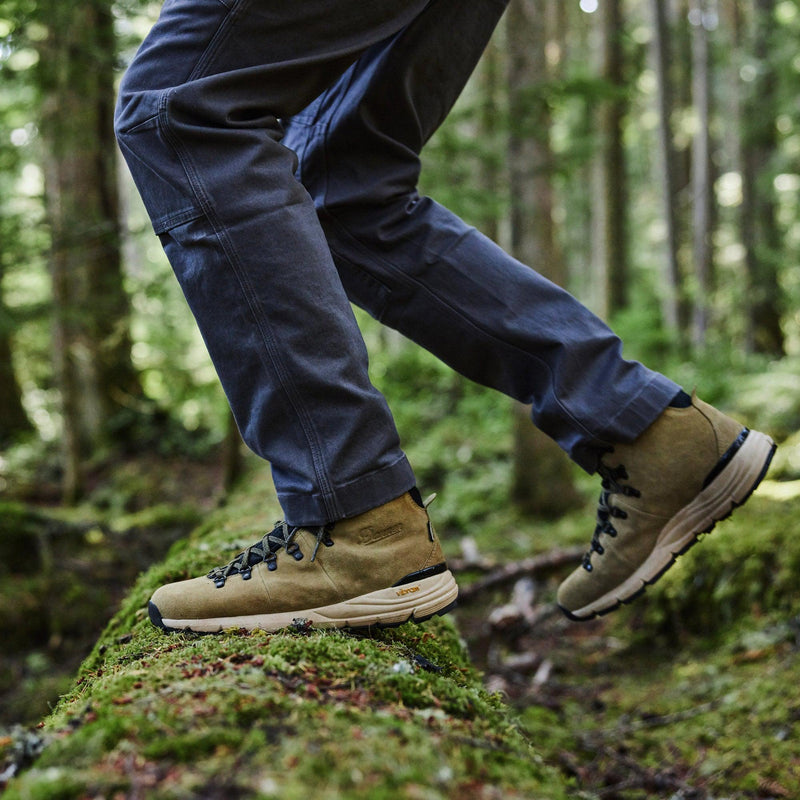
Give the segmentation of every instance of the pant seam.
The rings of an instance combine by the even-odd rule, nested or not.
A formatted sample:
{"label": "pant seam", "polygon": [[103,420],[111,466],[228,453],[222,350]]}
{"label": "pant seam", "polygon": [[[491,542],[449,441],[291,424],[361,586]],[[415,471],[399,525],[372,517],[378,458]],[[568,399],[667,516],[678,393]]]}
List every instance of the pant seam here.
{"label": "pant seam", "polygon": [[[396,266],[389,260],[375,253],[360,239],[347,229],[340,219],[326,209],[326,215],[336,226],[338,230],[361,248],[368,253],[370,257],[380,261],[394,273],[410,283],[422,289],[430,296],[454,313],[483,337],[488,340],[514,350],[533,360],[544,368],[553,379],[553,373],[548,364],[537,356],[521,348],[494,335],[479,325],[473,320],[465,315],[456,307],[446,301],[423,282]],[[550,390],[552,397],[569,420],[588,438],[593,439],[597,436],[574,416],[563,404],[554,391]],[[335,245],[329,242],[332,252],[336,253],[340,259],[345,257],[337,251]],[[425,252],[433,254],[439,259],[442,255],[423,247]]]}
{"label": "pant seam", "polygon": [[220,4],[229,11],[221,21],[205,49],[198,59],[186,82],[188,82],[202,78],[208,65],[229,36],[233,23],[245,4],[248,0],[233,0],[229,3],[219,0]]}
{"label": "pant seam", "polygon": [[205,217],[209,221],[238,282],[271,365],[275,370],[302,427],[309,449],[321,496],[332,500],[329,511],[335,519],[339,512],[335,497],[332,493],[331,484],[320,444],[310,416],[305,409],[299,393],[283,363],[268,325],[262,321],[265,317],[260,308],[245,272],[240,266],[235,249],[205,192],[189,155],[182,146],[180,138],[171,127],[167,109],[170,96],[174,90],[167,90],[162,96],[159,109],[159,119],[167,139],[175,151],[191,188]]}

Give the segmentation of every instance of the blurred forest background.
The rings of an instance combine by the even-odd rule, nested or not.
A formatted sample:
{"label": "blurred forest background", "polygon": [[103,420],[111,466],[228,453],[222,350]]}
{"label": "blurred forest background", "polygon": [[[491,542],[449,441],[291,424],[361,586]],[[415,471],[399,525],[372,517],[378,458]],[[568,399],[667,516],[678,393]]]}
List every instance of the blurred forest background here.
{"label": "blurred forest background", "polygon": [[[769,432],[784,444],[773,475],[788,481],[800,478],[800,8],[798,0],[513,0],[467,91],[426,151],[422,191],[436,197],[536,269],[568,288],[623,335],[627,352]],[[85,607],[102,620],[133,577],[223,497],[246,461],[208,357],[116,149],[111,126],[117,81],[158,12],[159,4],[142,0],[1,0],[0,11],[0,573],[4,655],[21,653],[0,668],[0,709],[6,719],[36,718],[43,701],[65,684],[61,675],[49,689],[24,682],[52,674],[54,662],[71,669],[70,638],[95,637],[100,623],[86,625]],[[510,559],[530,551],[530,534],[505,535],[530,516],[560,520],[577,510],[583,518],[581,541],[589,542],[593,485],[530,428],[525,409],[455,376],[427,354],[358,313],[370,349],[374,382],[386,392],[423,490],[440,492],[436,520],[444,533],[484,531],[480,546]]]}

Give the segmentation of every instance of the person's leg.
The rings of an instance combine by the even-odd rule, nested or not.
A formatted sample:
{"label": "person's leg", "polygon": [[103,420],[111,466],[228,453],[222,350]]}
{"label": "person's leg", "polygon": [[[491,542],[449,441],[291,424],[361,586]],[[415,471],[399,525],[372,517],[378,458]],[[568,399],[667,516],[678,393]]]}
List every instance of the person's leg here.
{"label": "person's leg", "polygon": [[329,626],[387,624],[444,612],[458,592],[448,571],[385,402],[368,380],[366,351],[309,196],[294,177],[295,155],[281,144],[281,118],[296,113],[339,76],[365,49],[395,33],[422,11],[428,1],[303,0],[302,4],[267,0],[170,0],[128,71],[121,88],[116,121],[118,139],[154,225],[197,320],[246,442],[270,462],[287,520],[223,568],[212,570],[207,577],[161,587],[151,601],[151,619],[161,627],[215,630],[229,626],[277,628],[300,616]]}
{"label": "person's leg", "polygon": [[587,470],[600,470],[604,484],[590,553],[559,591],[559,604],[573,619],[589,619],[637,596],[706,530],[746,499],[764,475],[775,446],[768,437],[747,429],[709,406],[680,392],[678,385],[636,363],[621,359],[621,343],[606,325],[565,292],[515,260],[441,206],[417,194],[420,151],[456,99],[503,8],[503,1],[479,3],[466,19],[457,0],[434,0],[422,15],[390,40],[373,46],[336,84],[290,122],[285,142],[300,154],[299,176],[311,193],[349,298],[428,349],[467,376],[532,404],[534,421]]}
{"label": "person's leg", "polygon": [[393,38],[372,47],[329,90],[289,122],[284,142],[300,156],[299,177],[312,195],[339,272],[351,299],[390,327],[396,328],[468,377],[532,405],[535,424],[555,439],[582,467],[596,469],[598,441],[630,441],[652,423],[681,387],[635,362],[623,360],[621,342],[609,327],[566,292],[511,256],[444,207],[417,193],[421,148],[443,120],[475,66],[506,4],[505,0],[475,3],[467,15],[458,0],[434,0],[419,17]]}
{"label": "person's leg", "polygon": [[168,3],[123,80],[116,122],[119,143],[203,335],[247,445],[271,463],[281,503],[289,521],[296,525],[319,524],[366,511],[415,485],[385,401],[368,380],[366,351],[309,197],[293,175],[296,156],[279,142],[283,134],[279,120],[299,110],[328,85],[367,47],[395,32],[422,10],[426,0],[402,4],[351,0],[280,3],[257,0],[174,0]]}

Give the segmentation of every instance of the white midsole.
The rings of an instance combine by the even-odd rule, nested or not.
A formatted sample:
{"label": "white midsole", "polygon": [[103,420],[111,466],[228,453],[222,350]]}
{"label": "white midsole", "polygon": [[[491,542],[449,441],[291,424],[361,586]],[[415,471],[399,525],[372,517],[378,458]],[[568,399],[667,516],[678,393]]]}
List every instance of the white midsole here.
{"label": "white midsole", "polygon": [[404,585],[386,588],[338,603],[317,608],[265,614],[199,619],[162,619],[163,626],[171,629],[213,633],[228,628],[260,629],[268,631],[275,631],[289,626],[300,619],[309,621],[314,627],[365,627],[379,624],[388,625],[404,622],[412,618],[426,618],[450,606],[457,598],[458,588],[451,572],[447,570],[440,574]]}
{"label": "white midsole", "polygon": [[587,618],[614,607],[619,603],[629,599],[657,576],[703,531],[727,515],[734,505],[740,505],[754,488],[774,447],[773,439],[757,431],[750,431],[743,445],[720,474],[688,504],[673,516],[658,535],[653,551],[637,570],[620,585],[583,608],[570,612],[576,617]]}

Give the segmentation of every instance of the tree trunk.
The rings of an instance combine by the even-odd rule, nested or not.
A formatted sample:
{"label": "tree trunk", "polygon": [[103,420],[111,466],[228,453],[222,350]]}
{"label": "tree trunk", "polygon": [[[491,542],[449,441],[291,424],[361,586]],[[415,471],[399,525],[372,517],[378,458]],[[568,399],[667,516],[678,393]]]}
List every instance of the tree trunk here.
{"label": "tree trunk", "polygon": [[53,285],[55,362],[64,413],[65,494],[69,500],[81,492],[80,466],[86,458],[112,443],[113,437],[123,434],[122,414],[132,397],[140,394],[140,387],[130,357],[129,303],[123,287],[118,212],[116,154],[112,125],[114,95],[113,74],[115,46],[111,0],[90,0],[77,4],[45,0],[39,3],[39,19],[49,35],[41,42],[39,80],[42,97],[42,136],[44,147],[46,203],[51,234],[50,265]]}
{"label": "tree trunk", "polygon": [[3,275],[2,252],[0,252],[0,447],[6,446],[21,434],[29,432],[32,427],[22,404],[22,397],[19,385],[13,368],[11,335],[13,324],[10,313],[4,302],[2,291],[2,279]]}
{"label": "tree trunk", "polygon": [[709,12],[707,0],[692,0],[690,16],[692,49],[692,75],[693,101],[697,122],[697,128],[693,140],[692,179],[693,219],[693,256],[695,279],[692,322],[692,343],[697,349],[705,346],[709,317],[709,307],[713,270],[713,221],[710,117],[711,113],[711,96],[709,34]]}
{"label": "tree trunk", "polygon": [[777,148],[777,131],[775,123],[777,100],[776,76],[769,60],[774,22],[775,0],[755,0],[752,52],[758,68],[745,109],[743,138],[742,237],[748,281],[748,344],[751,351],[780,356],[784,354],[784,339],[781,323],[782,300],[779,282],[778,265],[780,260],[781,238],[778,226],[772,176],[771,160]]}
{"label": "tree trunk", "polygon": [[[547,79],[546,43],[547,39],[545,4],[536,0],[512,0],[506,16],[509,60],[509,158],[511,198],[511,248],[514,255],[524,263],[534,265],[543,275],[563,285],[566,281],[564,262],[558,250],[553,221],[552,153],[550,143],[550,112],[541,88]],[[515,443],[513,499],[525,512],[553,516],[575,506],[576,500],[571,464],[554,442],[531,425],[529,408],[515,404]]]}
{"label": "tree trunk", "polygon": [[627,198],[627,171],[623,138],[623,124],[627,109],[627,102],[624,90],[624,55],[621,43],[623,27],[621,0],[607,0],[598,9],[599,39],[599,72],[607,84],[609,96],[602,100],[597,110],[597,129],[600,139],[599,151],[595,160],[595,199],[593,213],[596,217],[593,252],[596,278],[599,287],[597,312],[607,318],[616,311],[628,307]]}
{"label": "tree trunk", "polygon": [[501,90],[502,70],[502,59],[496,34],[490,41],[478,67],[478,76],[481,95],[478,127],[480,140],[485,146],[479,166],[479,177],[482,194],[491,201],[483,205],[480,217],[476,222],[479,229],[495,242],[499,240],[499,229],[500,211],[497,199],[501,194],[501,172],[497,159],[493,157],[496,153],[496,145],[500,139],[498,122],[500,117],[499,94]]}
{"label": "tree trunk", "polygon": [[651,0],[653,23],[653,54],[658,87],[658,101],[661,179],[666,235],[666,265],[662,309],[665,326],[674,334],[681,334],[681,306],[682,284],[679,260],[679,228],[676,204],[677,188],[677,165],[673,141],[671,120],[674,103],[669,68],[671,60],[670,55],[669,27],[663,0]]}
{"label": "tree trunk", "polygon": [[720,7],[720,13],[723,40],[722,45],[730,54],[725,65],[726,94],[727,98],[726,110],[729,120],[722,133],[722,138],[726,155],[725,160],[729,171],[738,175],[740,180],[740,194],[738,202],[734,200],[728,202],[734,207],[731,222],[739,236],[739,241],[742,245],[742,255],[738,262],[734,280],[738,289],[732,301],[745,312],[732,320],[726,320],[726,334],[734,338],[735,344],[749,352],[753,351],[750,335],[749,315],[747,311],[749,304],[748,294],[747,249],[746,241],[749,223],[744,223],[745,199],[744,194],[745,156],[744,137],[746,125],[746,109],[741,70],[745,59],[749,59],[749,53],[745,53],[745,30],[742,0],[732,0]]}

